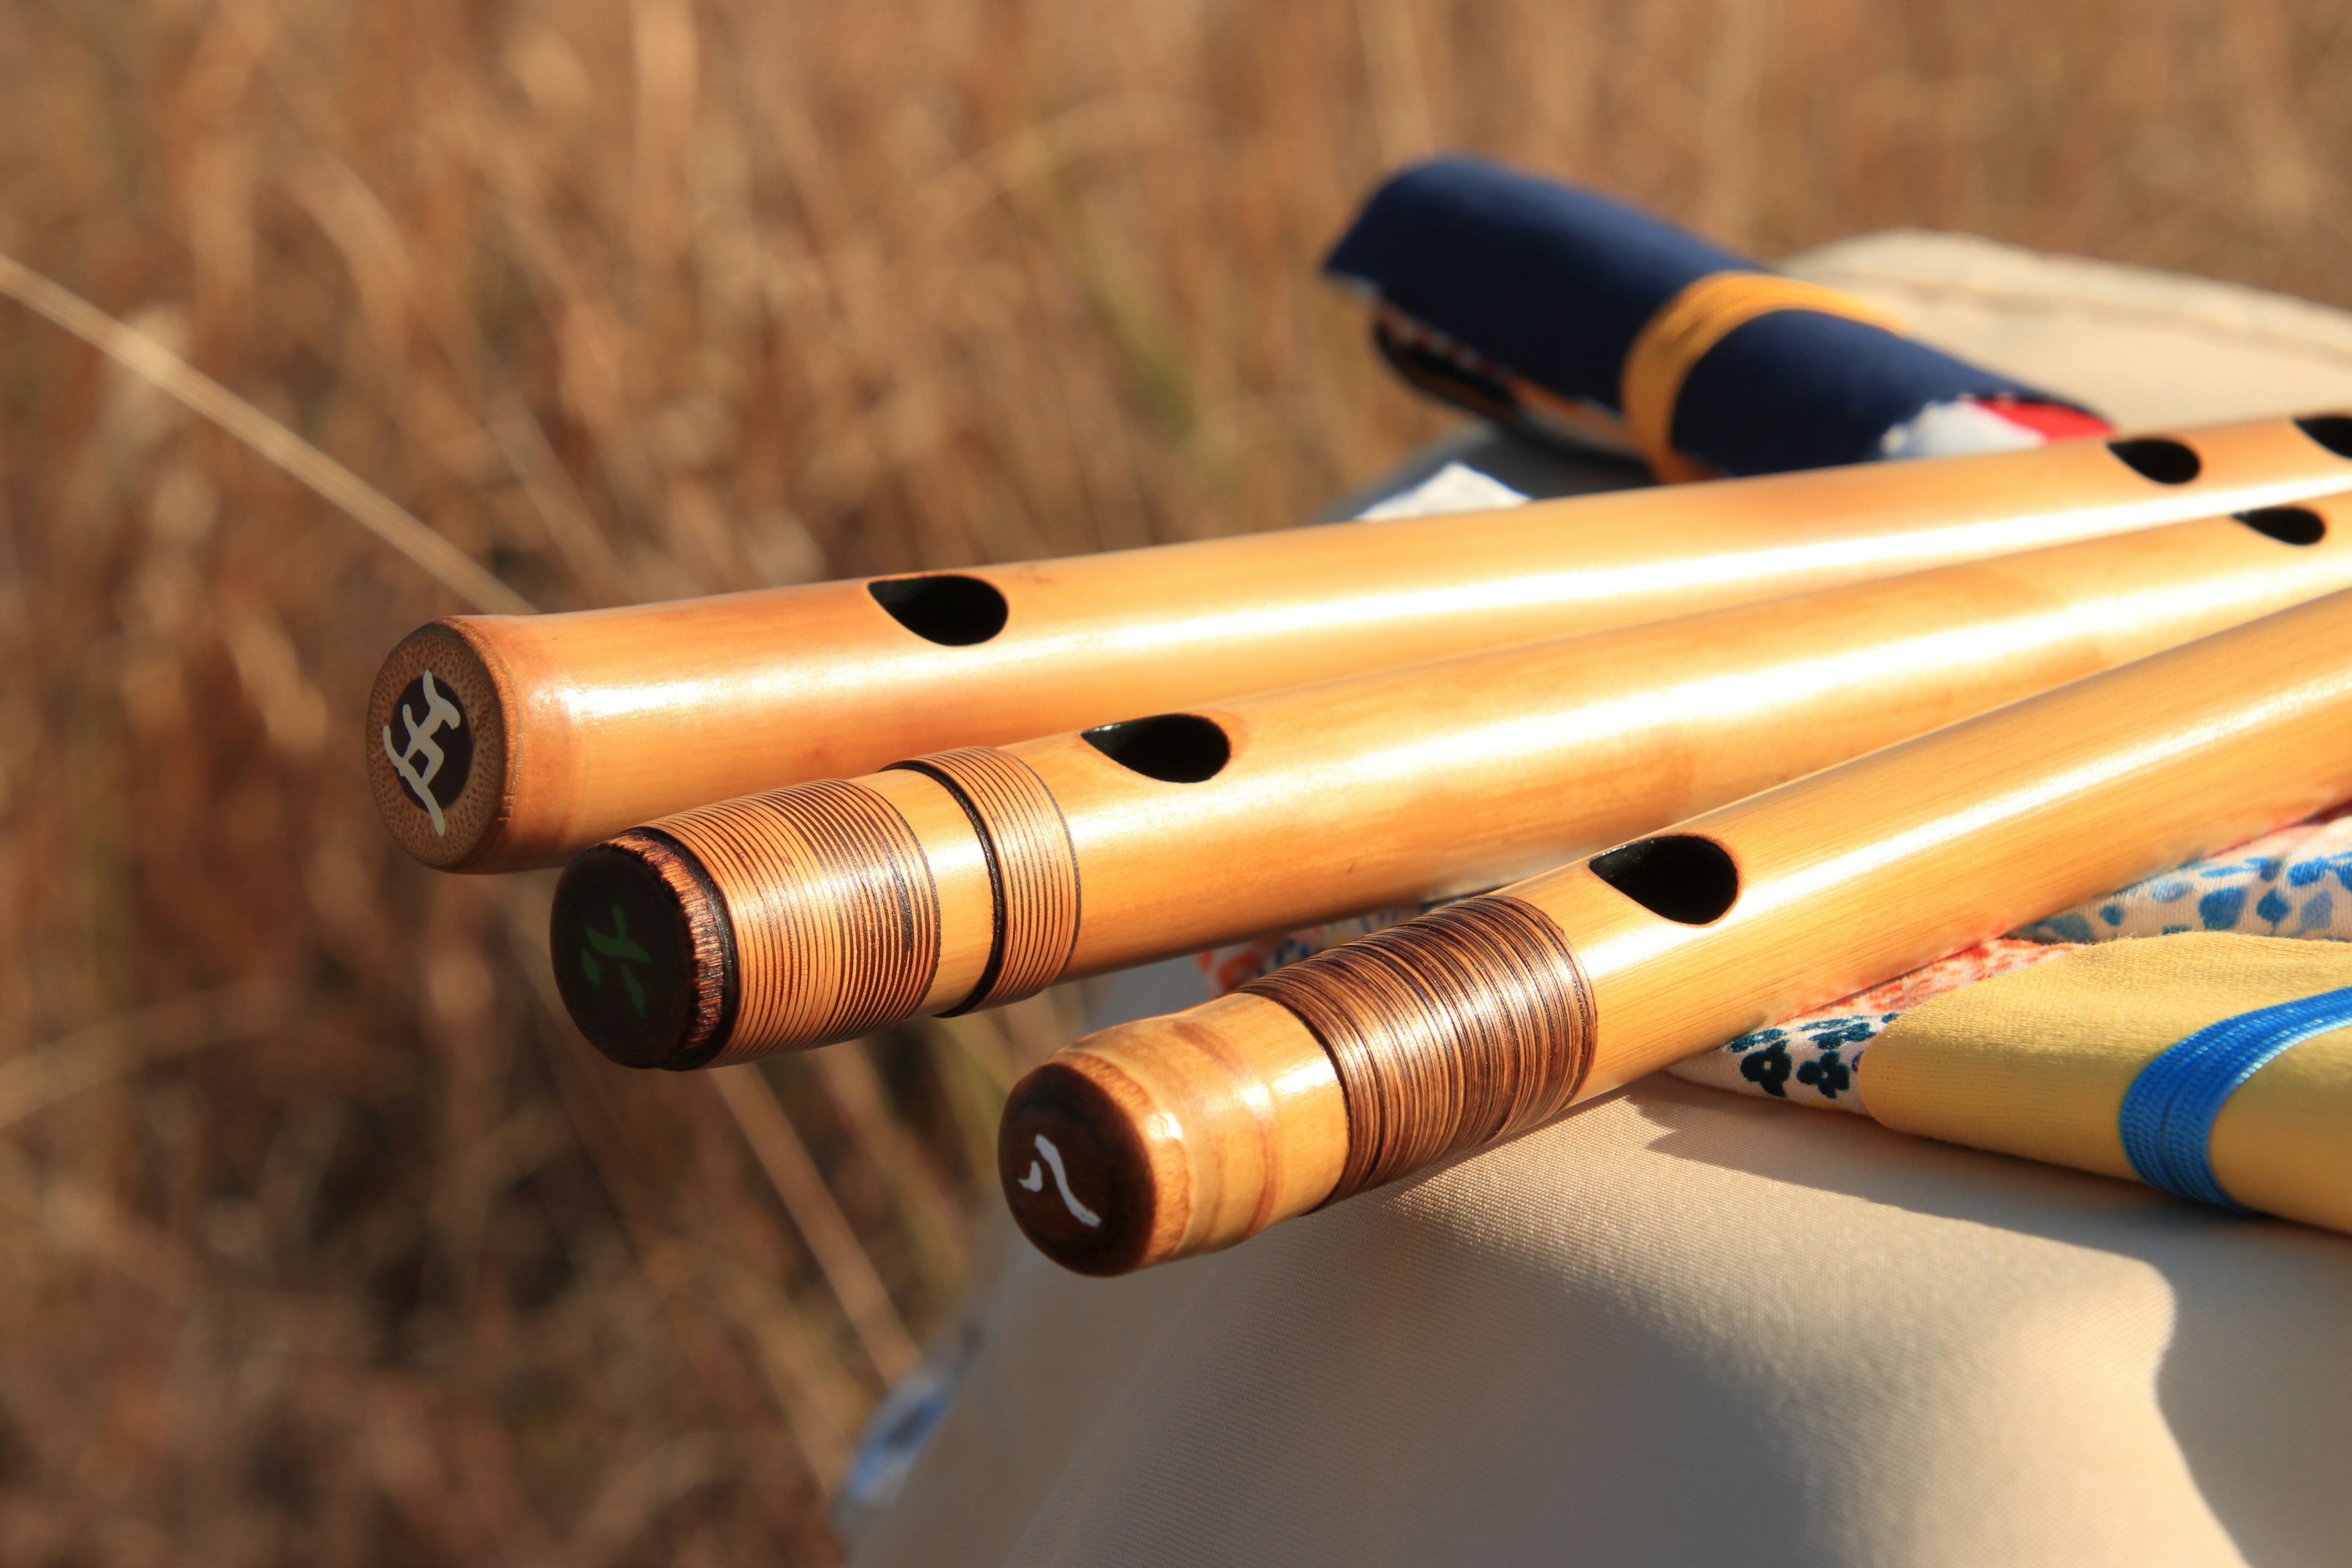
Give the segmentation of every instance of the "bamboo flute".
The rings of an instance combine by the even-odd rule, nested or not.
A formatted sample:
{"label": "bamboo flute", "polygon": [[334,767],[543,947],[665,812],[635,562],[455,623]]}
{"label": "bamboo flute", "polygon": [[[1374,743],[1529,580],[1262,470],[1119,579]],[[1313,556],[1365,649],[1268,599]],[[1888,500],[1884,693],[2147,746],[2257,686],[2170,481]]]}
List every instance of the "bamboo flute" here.
{"label": "bamboo flute", "polygon": [[[1488,888],[1880,746],[2352,584],[2352,496],[2076,542],[1667,621],[1465,656],[1014,744],[934,754],[855,780],[823,782],[681,814],[583,852],[558,885],[551,931],[559,985],[583,1034],[615,1060],[640,1068],[719,1065],[866,1033],[919,1013],[956,1012],[1017,999],[1054,982],[1368,910]],[[625,940],[637,955],[617,968],[598,945]]]}
{"label": "bamboo flute", "polygon": [[530,616],[456,616],[422,626],[392,651],[372,694],[364,741],[379,809],[396,839],[420,861],[451,870],[491,871],[551,864],[629,826],[702,804],[816,779],[854,775],[926,751],[993,744],[1255,690],[1759,599],[1888,574],[2324,494],[2352,482],[2352,416],[2328,415],[2227,426],[2157,437],[1838,468],[1579,498],[1488,513],[1332,525],[1022,564],[804,586],[625,608]]}
{"label": "bamboo flute", "polygon": [[1767,1022],[1828,1002],[2139,876],[2243,839],[2352,794],[2352,593],[2338,593],[1898,744],[1291,965],[1205,1007],[1097,1032],[1066,1048],[1016,1084],[1000,1131],[1000,1178],[1019,1225],[1046,1255],[1082,1273],[1113,1274],[1234,1244],[1274,1223],[1540,1125],[1577,1102]]}

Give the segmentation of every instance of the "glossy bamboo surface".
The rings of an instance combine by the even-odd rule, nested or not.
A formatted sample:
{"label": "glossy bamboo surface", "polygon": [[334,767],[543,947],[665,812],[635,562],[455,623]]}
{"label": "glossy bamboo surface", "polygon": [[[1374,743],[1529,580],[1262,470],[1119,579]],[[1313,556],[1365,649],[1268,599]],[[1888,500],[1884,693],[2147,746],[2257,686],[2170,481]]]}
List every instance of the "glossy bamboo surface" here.
{"label": "glossy bamboo surface", "polygon": [[[559,919],[602,917],[630,858],[686,856],[708,875],[710,898],[680,882],[692,914],[658,912],[659,892],[637,917],[697,927],[683,952],[709,953],[724,973],[668,993],[683,1009],[626,1007],[556,951],[576,1019],[606,1053],[632,1065],[704,1065],[801,1047],[896,1021],[850,999],[887,991],[914,1011],[993,1005],[1055,982],[1323,920],[1495,885],[1880,746],[2352,584],[2352,500],[2158,528],[1666,621],[1375,673],[1077,733],[934,757],[846,784],[804,786],[653,824],[668,844],[601,852],[558,891]],[[873,832],[847,859],[823,852],[841,830],[813,805],[845,790],[898,801],[903,829]],[[882,883],[910,889],[904,906],[868,897]]]}
{"label": "glossy bamboo surface", "polygon": [[1622,492],[1472,515],[1346,524],[909,578],[838,583],[621,609],[526,617],[458,616],[421,628],[388,658],[372,698],[364,741],[379,806],[396,838],[420,860],[450,869],[494,870],[550,864],[627,826],[701,804],[818,778],[850,776],[931,750],[996,743],[1264,689],[1672,615],[2328,492],[2352,479],[2352,419],[2333,416],[2181,432],[2177,442],[2117,443],[2139,467],[2098,443]]}
{"label": "glossy bamboo surface", "polygon": [[1231,1244],[1280,1218],[1540,1122],[1563,1108],[1759,1025],[1830,1001],[2165,866],[2218,849],[2352,795],[2352,593],[2339,593],[1926,735],[1688,820],[1674,828],[1295,964],[1213,1007],[1101,1032],[1066,1049],[1016,1087],[1002,1129],[1000,1172],[1017,1219],[1040,1247],[1074,1268],[1108,1274]]}

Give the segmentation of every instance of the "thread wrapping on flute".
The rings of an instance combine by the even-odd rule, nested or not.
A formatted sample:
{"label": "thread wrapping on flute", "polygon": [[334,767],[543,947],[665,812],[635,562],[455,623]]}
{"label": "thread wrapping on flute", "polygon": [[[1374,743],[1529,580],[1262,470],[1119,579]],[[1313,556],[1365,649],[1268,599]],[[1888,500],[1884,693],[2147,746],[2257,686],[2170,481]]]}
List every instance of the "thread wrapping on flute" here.
{"label": "thread wrapping on flute", "polygon": [[[889,804],[851,784],[826,781],[748,801],[721,804],[671,819],[673,834],[687,837],[726,894],[741,971],[750,975],[782,977],[815,973],[836,977],[831,984],[761,985],[747,989],[733,1034],[749,1045],[779,1037],[795,1040],[849,1038],[905,1016],[922,1000],[939,958],[936,896],[908,825]],[[780,819],[795,831],[774,832]]]}
{"label": "thread wrapping on flute", "polygon": [[[925,1012],[952,1015],[1031,996],[1062,977],[1078,935],[1080,892],[1076,852],[1060,807],[1042,779],[1020,758],[989,748],[969,748],[899,763],[863,781],[825,780],[681,813],[582,853],[557,887],[553,944],[565,1002],[591,1042],[622,1065],[688,1069],[852,1038]],[[941,818],[968,847],[961,871],[942,862]]]}
{"label": "thread wrapping on flute", "polygon": [[941,1015],[952,1016],[1034,995],[1060,977],[1077,939],[1080,911],[1080,883],[1076,849],[1059,804],[1035,772],[1016,757],[992,748],[972,747],[896,763],[888,771],[917,772],[945,786],[961,807],[980,842],[991,883],[994,921],[989,956],[971,995]]}
{"label": "thread wrapping on flute", "polygon": [[850,782],[825,781],[684,813],[586,851],[566,870],[554,900],[551,938],[559,985],[571,1014],[599,1049],[625,1065],[685,1069],[746,1058],[776,1047],[854,1037],[909,1016],[920,1004],[940,964],[938,898],[915,835],[890,803]]}
{"label": "thread wrapping on flute", "polygon": [[1330,1203],[1549,1121],[1572,1102],[1591,1066],[1595,1024],[1591,985],[1570,944],[1545,912],[1511,897],[1489,895],[1464,901],[1275,972],[1242,988],[1286,1007],[1310,1031],[1332,1059],[1348,1112],[1348,1154]]}

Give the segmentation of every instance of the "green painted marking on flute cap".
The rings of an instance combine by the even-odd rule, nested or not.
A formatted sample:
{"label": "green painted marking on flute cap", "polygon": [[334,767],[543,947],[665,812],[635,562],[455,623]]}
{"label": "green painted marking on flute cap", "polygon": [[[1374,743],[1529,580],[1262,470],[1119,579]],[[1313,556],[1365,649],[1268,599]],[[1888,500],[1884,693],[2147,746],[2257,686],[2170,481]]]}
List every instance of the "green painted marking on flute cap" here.
{"label": "green painted marking on flute cap", "polygon": [[665,1067],[691,1047],[688,1037],[698,1017],[695,946],[676,892],[656,870],[636,856],[600,845],[576,858],[559,882],[551,918],[551,955],[560,993],[573,1021],[598,1049],[624,1066]]}
{"label": "green painted marking on flute cap", "polygon": [[602,987],[608,967],[619,976],[635,1016],[645,1017],[646,1010],[645,991],[631,963],[649,963],[652,956],[643,947],[628,940],[625,910],[617,903],[610,910],[614,931],[608,934],[591,926],[584,929],[584,942],[579,950],[582,969],[591,987]]}

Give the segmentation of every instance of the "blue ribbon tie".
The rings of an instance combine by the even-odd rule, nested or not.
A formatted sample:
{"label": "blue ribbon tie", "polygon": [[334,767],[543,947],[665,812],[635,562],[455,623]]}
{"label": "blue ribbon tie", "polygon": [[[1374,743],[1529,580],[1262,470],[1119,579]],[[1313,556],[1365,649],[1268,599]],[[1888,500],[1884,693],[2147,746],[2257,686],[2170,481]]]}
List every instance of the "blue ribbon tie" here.
{"label": "blue ribbon tie", "polygon": [[2199,1030],[2164,1050],[2146,1065],[2127,1089],[2119,1112],[2119,1132],[2135,1173],[2149,1186],[2216,1205],[2242,1209],[2221,1186],[2210,1163],[2210,1138],[2216,1118],[2231,1095],[2263,1066],[2304,1039],[2352,1025],[2352,988],[2343,988],[2235,1016]]}

